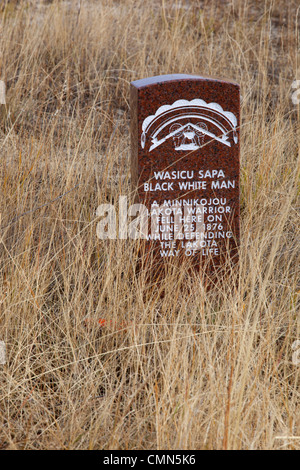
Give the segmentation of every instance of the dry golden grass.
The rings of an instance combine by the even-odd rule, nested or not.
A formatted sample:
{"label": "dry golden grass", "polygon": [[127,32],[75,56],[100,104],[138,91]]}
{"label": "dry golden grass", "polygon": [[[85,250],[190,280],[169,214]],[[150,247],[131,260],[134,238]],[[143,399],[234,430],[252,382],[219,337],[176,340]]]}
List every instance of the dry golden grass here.
{"label": "dry golden grass", "polygon": [[[0,264],[0,339],[7,345],[7,363],[0,366],[0,448],[11,449],[300,449],[300,432],[299,391],[300,365],[292,364],[293,342],[300,339],[299,298],[299,168],[300,108],[292,104],[292,80],[300,79],[297,1],[197,1],[83,0],[78,10],[78,2],[2,2],[0,17],[0,79],[7,83],[7,106],[1,115],[0,143],[1,153],[0,178],[1,189]],[[96,207],[130,193],[129,82],[135,79],[166,73],[192,73],[231,78],[241,83],[242,98],[241,199],[242,235],[240,253],[240,279],[236,289],[231,278],[219,288],[206,293],[196,275],[187,278],[184,265],[180,271],[170,269],[163,283],[148,283],[144,273],[136,275],[137,247],[133,241],[100,241],[96,235]]]}

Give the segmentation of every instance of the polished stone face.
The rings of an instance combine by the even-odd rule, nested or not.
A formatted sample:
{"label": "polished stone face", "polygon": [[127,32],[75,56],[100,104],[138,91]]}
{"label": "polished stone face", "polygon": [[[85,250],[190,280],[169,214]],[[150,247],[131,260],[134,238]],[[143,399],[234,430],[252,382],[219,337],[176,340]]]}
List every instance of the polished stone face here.
{"label": "polished stone face", "polygon": [[[148,78],[131,82],[131,128],[132,150],[132,171],[133,189],[137,189],[139,201],[145,204],[155,220],[156,235],[152,233],[152,247],[159,258],[190,259],[197,267],[207,263],[209,272],[223,265],[227,255],[236,260],[239,241],[239,161],[240,91],[238,83],[190,75],[175,74]],[[197,235],[191,234],[201,231]]]}

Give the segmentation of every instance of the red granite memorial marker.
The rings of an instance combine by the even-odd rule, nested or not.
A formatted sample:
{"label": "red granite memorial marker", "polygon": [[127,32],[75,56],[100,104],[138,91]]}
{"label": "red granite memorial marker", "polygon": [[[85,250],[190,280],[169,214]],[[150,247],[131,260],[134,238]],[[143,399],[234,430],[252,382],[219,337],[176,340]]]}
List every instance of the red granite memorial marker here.
{"label": "red granite memorial marker", "polygon": [[146,205],[149,216],[147,250],[158,259],[189,260],[196,266],[204,269],[210,274],[219,270],[230,260],[236,264],[239,239],[239,141],[240,95],[239,85],[232,82],[190,75],[175,74],[148,78],[131,82],[131,128],[132,150],[132,178],[139,202]]}

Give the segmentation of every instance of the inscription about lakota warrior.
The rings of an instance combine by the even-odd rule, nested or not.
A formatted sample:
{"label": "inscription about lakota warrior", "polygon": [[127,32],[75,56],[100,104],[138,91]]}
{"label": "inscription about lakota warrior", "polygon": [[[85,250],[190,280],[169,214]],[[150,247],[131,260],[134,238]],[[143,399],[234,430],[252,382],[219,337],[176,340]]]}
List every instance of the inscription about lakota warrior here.
{"label": "inscription about lakota warrior", "polygon": [[223,264],[226,256],[230,253],[231,259],[236,259],[239,236],[239,138],[240,96],[239,85],[235,83],[190,75],[175,75],[153,77],[131,82],[131,115],[132,169],[133,189],[137,189],[139,202],[145,204],[151,217],[151,226],[147,236],[159,257],[189,257],[198,263],[209,258],[211,266],[217,267]]}

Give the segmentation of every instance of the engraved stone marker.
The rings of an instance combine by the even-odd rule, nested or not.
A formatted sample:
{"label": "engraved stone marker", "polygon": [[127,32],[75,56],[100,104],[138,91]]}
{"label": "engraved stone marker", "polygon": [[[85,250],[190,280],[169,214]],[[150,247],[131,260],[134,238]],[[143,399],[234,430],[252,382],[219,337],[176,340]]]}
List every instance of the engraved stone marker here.
{"label": "engraved stone marker", "polygon": [[237,249],[239,242],[239,140],[240,94],[239,85],[232,82],[190,75],[175,74],[148,78],[131,82],[131,117],[132,171],[133,189],[137,190],[139,202],[146,205],[149,215],[148,242],[159,258],[183,259],[188,258],[197,266],[206,266],[206,271],[210,273],[223,267],[227,258],[237,262]]}

